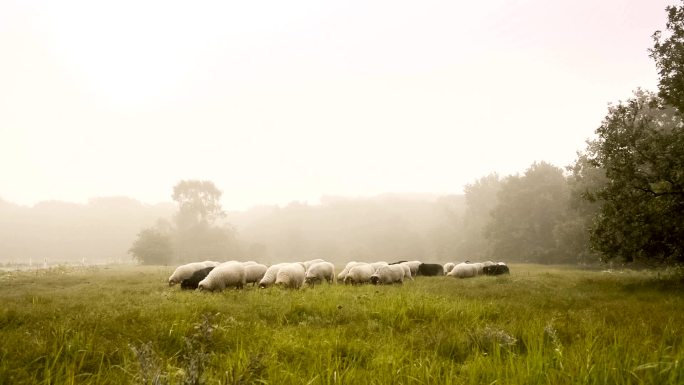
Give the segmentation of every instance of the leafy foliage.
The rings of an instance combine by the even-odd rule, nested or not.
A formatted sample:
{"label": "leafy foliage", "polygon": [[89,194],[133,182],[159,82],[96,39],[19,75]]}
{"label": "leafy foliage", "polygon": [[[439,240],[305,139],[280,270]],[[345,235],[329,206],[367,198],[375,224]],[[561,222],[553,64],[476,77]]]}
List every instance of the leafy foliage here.
{"label": "leafy foliage", "polygon": [[667,103],[677,108],[680,112],[684,112],[684,6],[673,6],[666,7],[668,18],[666,25],[667,30],[665,34],[661,31],[656,31],[653,35],[654,44],[653,48],[649,50],[650,56],[656,61],[656,65],[659,75],[659,96]]}
{"label": "leafy foliage", "polygon": [[173,197],[178,205],[178,211],[174,217],[175,223],[160,220],[155,227],[144,230],[140,233],[133,246],[129,251],[136,259],[146,264],[161,264],[178,263],[202,260],[226,260],[239,254],[240,247],[234,231],[231,227],[217,224],[217,220],[226,217],[220,203],[221,191],[210,181],[189,180],[180,182],[173,187]]}
{"label": "leafy foliage", "polygon": [[632,99],[610,107],[607,115],[602,124],[597,130],[598,139],[589,145],[586,153],[589,164],[596,168],[605,170],[607,183],[596,191],[586,193],[587,198],[601,202],[601,208],[593,226],[591,240],[592,244],[606,259],[621,258],[628,261],[684,262],[684,149],[684,126],[680,116],[674,108],[664,105],[661,99],[652,93],[637,91]]}
{"label": "leafy foliage", "polygon": [[225,217],[225,213],[222,208],[220,201],[222,193],[211,181],[187,180],[183,180],[174,186],[172,197],[178,205],[179,209],[175,219],[180,229],[205,224],[212,225],[217,219],[221,219]]}
{"label": "leafy foliage", "polygon": [[162,265],[167,264],[172,260],[173,253],[171,241],[168,235],[161,232],[158,229],[152,228],[141,230],[129,251],[138,262],[148,265]]}
{"label": "leafy foliage", "polygon": [[[574,261],[574,256],[565,254],[559,247],[553,232],[565,220],[569,206],[569,188],[562,169],[545,162],[535,163],[521,176],[511,176],[505,179],[498,194],[498,204],[492,211],[492,219],[485,229],[492,244],[492,256],[496,259],[510,261],[527,261],[548,263]],[[563,256],[569,260],[563,261]]]}

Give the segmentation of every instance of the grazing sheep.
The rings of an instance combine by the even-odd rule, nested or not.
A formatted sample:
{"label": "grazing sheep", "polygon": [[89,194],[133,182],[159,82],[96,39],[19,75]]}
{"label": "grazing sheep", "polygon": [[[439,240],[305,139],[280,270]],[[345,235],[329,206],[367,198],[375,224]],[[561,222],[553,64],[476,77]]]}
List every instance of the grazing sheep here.
{"label": "grazing sheep", "polygon": [[182,290],[193,290],[198,288],[198,284],[214,269],[213,265],[199,270],[195,271],[189,278],[185,279],[180,282],[180,286]]}
{"label": "grazing sheep", "polygon": [[385,265],[379,267],[375,273],[369,278],[374,285],[381,284],[403,283],[405,272],[404,268],[400,265]]}
{"label": "grazing sheep", "polygon": [[275,285],[282,287],[288,288],[299,289],[303,283],[305,278],[305,268],[303,263],[289,263],[279,269],[276,276]]}
{"label": "grazing sheep", "polygon": [[453,268],[456,264],[452,262],[447,262],[449,263],[444,264],[444,270],[445,274],[448,274]]}
{"label": "grazing sheep", "polygon": [[508,266],[503,262],[500,262],[495,264],[483,267],[483,273],[486,275],[495,275],[510,274],[510,271]]}
{"label": "grazing sheep", "polygon": [[321,282],[325,280],[330,284],[332,284],[335,278],[334,265],[329,262],[320,262],[312,264],[306,271],[305,276],[305,282],[308,284],[315,285],[316,282]]}
{"label": "grazing sheep", "polygon": [[325,262],[325,260],[321,259],[312,259],[314,260],[310,260],[303,262],[305,269],[307,269],[308,270],[311,265],[321,262]]}
{"label": "grazing sheep", "polygon": [[409,265],[411,272],[412,277],[414,277],[418,274],[418,270],[419,266],[421,263],[421,261],[414,260],[414,261],[405,262]]}
{"label": "grazing sheep", "polygon": [[476,262],[474,263],[470,263],[477,268],[477,275],[481,275],[483,274],[483,270],[485,266],[485,264],[481,262]]}
{"label": "grazing sheep", "polygon": [[374,274],[375,270],[372,265],[365,263],[360,263],[350,268],[348,273],[344,279],[344,284],[361,284],[371,282],[370,277]]}
{"label": "grazing sheep", "polygon": [[194,272],[203,269],[207,267],[214,267],[218,265],[218,262],[210,261],[206,261],[202,262],[195,262],[182,265],[177,267],[173,273],[169,278],[168,282],[170,287],[184,280],[190,278]]}
{"label": "grazing sheep", "polygon": [[198,284],[198,290],[221,291],[228,287],[235,287],[239,289],[243,289],[245,282],[245,268],[242,263],[233,261],[223,263],[215,267],[207,276],[207,277]]}
{"label": "grazing sheep", "polygon": [[337,278],[337,282],[345,282],[345,279],[350,269],[358,264],[366,264],[362,262],[360,262],[352,261],[347,263],[344,269],[338,274]]}
{"label": "grazing sheep", "polygon": [[439,276],[444,275],[444,269],[441,264],[429,263],[421,263],[418,268],[418,275],[429,276]]}
{"label": "grazing sheep", "polygon": [[448,275],[448,276],[460,278],[465,278],[474,277],[478,275],[477,267],[475,264],[465,263],[460,263],[455,265]]}
{"label": "grazing sheep", "polygon": [[378,268],[382,267],[383,266],[387,266],[388,264],[387,262],[383,261],[380,261],[376,262],[370,263],[374,270],[374,272],[378,270]]}
{"label": "grazing sheep", "polygon": [[259,282],[259,288],[265,288],[270,286],[275,283],[277,274],[280,268],[288,264],[286,263],[278,263],[280,264],[271,265],[266,271],[262,278]]}
{"label": "grazing sheep", "polygon": [[404,279],[409,278],[407,279],[413,280],[409,264],[405,262],[404,263],[400,263],[399,265],[400,267],[401,265],[404,270]]}
{"label": "grazing sheep", "polygon": [[256,264],[249,264],[247,265],[243,264],[245,271],[245,283],[252,283],[252,286],[257,285],[264,276],[268,268],[268,267],[262,264],[254,263]]}

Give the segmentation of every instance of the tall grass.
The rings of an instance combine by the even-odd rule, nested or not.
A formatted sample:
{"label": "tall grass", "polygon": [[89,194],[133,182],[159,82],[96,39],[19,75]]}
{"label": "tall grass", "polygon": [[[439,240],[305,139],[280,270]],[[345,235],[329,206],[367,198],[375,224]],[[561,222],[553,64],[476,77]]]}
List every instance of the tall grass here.
{"label": "tall grass", "polygon": [[446,277],[420,277],[401,286],[366,286],[322,285],[297,291],[251,288],[214,293],[184,292],[165,283],[172,269],[148,267],[60,268],[29,272],[0,273],[0,384],[342,384],[471,384],[476,383],[525,384],[683,384],[684,288],[680,276],[645,272],[613,272],[583,271],[572,268],[513,264],[511,276],[460,280]]}

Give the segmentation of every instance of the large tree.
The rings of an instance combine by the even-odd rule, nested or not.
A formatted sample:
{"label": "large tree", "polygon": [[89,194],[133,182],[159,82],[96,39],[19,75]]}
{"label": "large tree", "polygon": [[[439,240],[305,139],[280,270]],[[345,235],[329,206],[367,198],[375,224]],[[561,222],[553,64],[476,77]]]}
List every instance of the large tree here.
{"label": "large tree", "polygon": [[[522,176],[516,175],[506,178],[498,194],[498,203],[491,213],[491,220],[485,229],[492,244],[492,257],[499,260],[512,261],[546,263],[568,262],[568,255],[560,249],[554,233],[558,225],[564,223],[568,212],[569,188],[562,169],[545,162],[541,162],[531,165]],[[575,256],[570,256],[573,263]]]}
{"label": "large tree", "polygon": [[177,202],[179,210],[176,217],[177,224],[179,228],[187,228],[202,224],[203,225],[213,225],[216,220],[224,218],[225,214],[220,203],[222,193],[211,181],[189,180],[182,180],[173,187],[173,191],[172,198]]}
{"label": "large tree", "polygon": [[591,239],[593,247],[607,259],[619,258],[629,262],[635,261],[652,262],[684,262],[684,125],[677,110],[668,106],[655,94],[638,90],[634,97],[609,108],[608,114],[596,132],[598,138],[589,145],[586,152],[587,161],[595,168],[604,170],[607,181],[601,188],[585,193],[589,199],[598,201],[601,205],[592,229]]}
{"label": "large tree", "polygon": [[129,252],[139,263],[147,265],[164,265],[168,264],[172,261],[173,251],[169,236],[156,228],[147,228],[138,233],[137,238],[129,250]]}
{"label": "large tree", "polygon": [[175,222],[159,221],[155,227],[149,228],[140,232],[133,246],[129,251],[140,262],[148,264],[160,264],[179,263],[206,260],[215,260],[219,261],[237,258],[240,252],[240,245],[234,229],[219,222],[225,215],[220,202],[222,192],[210,181],[182,180],[173,187],[173,199],[178,203],[178,211],[175,215]]}
{"label": "large tree", "polygon": [[491,244],[485,237],[484,229],[491,219],[491,212],[497,206],[498,200],[497,195],[503,182],[497,173],[493,173],[464,186],[466,206],[466,210],[463,216],[462,225],[462,236],[457,252],[460,259],[467,260],[484,260],[490,257],[491,253]]}
{"label": "large tree", "polygon": [[659,96],[667,103],[677,108],[680,112],[684,112],[684,6],[673,6],[666,7],[668,18],[666,25],[666,31],[656,31],[653,35],[654,44],[653,48],[649,50],[651,56],[655,61],[659,76]]}

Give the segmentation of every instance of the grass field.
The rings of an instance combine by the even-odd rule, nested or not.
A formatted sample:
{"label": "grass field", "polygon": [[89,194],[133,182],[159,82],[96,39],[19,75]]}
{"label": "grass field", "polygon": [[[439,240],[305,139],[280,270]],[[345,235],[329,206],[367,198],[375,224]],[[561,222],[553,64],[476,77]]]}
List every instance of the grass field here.
{"label": "grass field", "polygon": [[214,293],[184,292],[165,284],[172,268],[135,267],[59,268],[26,272],[0,272],[0,384],[480,384],[684,384],[684,286],[681,276],[650,272],[615,272],[585,271],[567,267],[511,265],[511,276],[459,280],[447,277],[420,277],[401,286],[365,286],[323,285],[298,291],[251,288]]}

